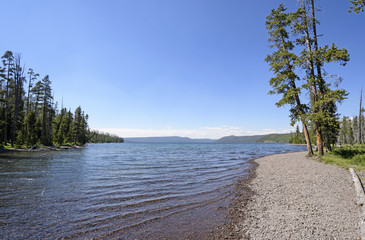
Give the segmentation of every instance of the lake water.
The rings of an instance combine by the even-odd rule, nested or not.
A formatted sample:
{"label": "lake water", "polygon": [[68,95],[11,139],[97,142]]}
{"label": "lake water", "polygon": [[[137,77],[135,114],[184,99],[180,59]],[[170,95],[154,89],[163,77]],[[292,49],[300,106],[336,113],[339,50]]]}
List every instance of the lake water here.
{"label": "lake water", "polygon": [[38,239],[73,238],[79,239],[92,238],[127,239],[188,238],[199,238],[200,234],[212,230],[224,221],[228,205],[233,196],[232,189],[238,178],[244,176],[251,166],[248,160],[271,154],[305,150],[305,146],[300,146],[281,144],[126,144],[91,144],[82,149],[52,152],[0,153],[0,239],[23,239],[27,238]]}

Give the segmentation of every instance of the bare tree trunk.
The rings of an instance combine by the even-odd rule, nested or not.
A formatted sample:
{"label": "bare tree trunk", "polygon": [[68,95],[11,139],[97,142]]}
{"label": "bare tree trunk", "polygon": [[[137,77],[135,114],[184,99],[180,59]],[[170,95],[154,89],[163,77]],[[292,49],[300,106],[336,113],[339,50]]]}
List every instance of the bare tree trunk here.
{"label": "bare tree trunk", "polygon": [[358,137],[357,142],[360,144],[362,144],[362,130],[361,132],[362,128],[362,90],[361,88],[360,102],[359,117],[358,125],[359,123],[358,130]]}

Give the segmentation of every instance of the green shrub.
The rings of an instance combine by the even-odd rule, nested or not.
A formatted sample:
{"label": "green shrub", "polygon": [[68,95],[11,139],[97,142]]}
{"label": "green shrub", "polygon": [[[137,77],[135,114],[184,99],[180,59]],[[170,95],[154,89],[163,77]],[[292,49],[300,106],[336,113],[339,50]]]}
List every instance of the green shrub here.
{"label": "green shrub", "polygon": [[352,146],[349,146],[337,147],[332,150],[333,154],[339,156],[343,158],[350,159],[357,155],[365,154],[365,146],[363,145],[356,145]]}

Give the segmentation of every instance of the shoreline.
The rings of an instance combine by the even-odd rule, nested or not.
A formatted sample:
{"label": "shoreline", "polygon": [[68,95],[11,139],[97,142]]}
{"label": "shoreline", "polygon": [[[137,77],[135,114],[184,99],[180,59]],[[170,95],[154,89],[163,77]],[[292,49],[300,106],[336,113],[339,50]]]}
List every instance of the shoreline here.
{"label": "shoreline", "polygon": [[[240,231],[237,227],[239,225],[245,220],[246,214],[246,209],[249,203],[255,194],[255,193],[251,188],[251,182],[255,179],[256,175],[256,171],[259,165],[256,161],[258,159],[252,159],[248,161],[252,166],[248,171],[247,175],[238,179],[234,187],[234,192],[235,196],[229,206],[229,209],[227,215],[228,220],[222,225],[218,227],[210,238],[215,240],[224,239],[233,240],[242,238]],[[271,154],[267,156],[272,156]]]}
{"label": "shoreline", "polygon": [[30,148],[23,148],[5,149],[0,149],[0,154],[2,153],[21,152],[33,152],[52,151],[58,151],[74,149],[81,149],[86,147],[86,145],[78,146],[74,145],[76,146],[63,145],[65,146],[44,146],[40,147],[38,146]]}
{"label": "shoreline", "polygon": [[360,239],[359,210],[356,204],[356,196],[350,172],[335,166],[321,163],[306,157],[306,152],[293,152],[295,153],[275,154],[249,161],[253,164],[248,175],[238,180],[235,189],[236,196],[229,210],[229,221],[217,230],[214,239],[306,239],[310,238],[319,239]]}

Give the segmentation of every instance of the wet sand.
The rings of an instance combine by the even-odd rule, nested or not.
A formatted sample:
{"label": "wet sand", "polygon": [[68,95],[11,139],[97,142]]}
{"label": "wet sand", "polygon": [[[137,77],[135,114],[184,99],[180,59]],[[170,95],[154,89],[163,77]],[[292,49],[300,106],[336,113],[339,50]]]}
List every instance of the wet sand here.
{"label": "wet sand", "polygon": [[224,226],[216,236],[216,239],[360,239],[359,210],[356,204],[356,197],[350,172],[336,166],[328,165],[306,158],[306,152],[297,152],[267,156],[254,161],[255,166],[249,178],[243,179],[237,183],[236,191],[237,197],[230,210],[232,221]]}

